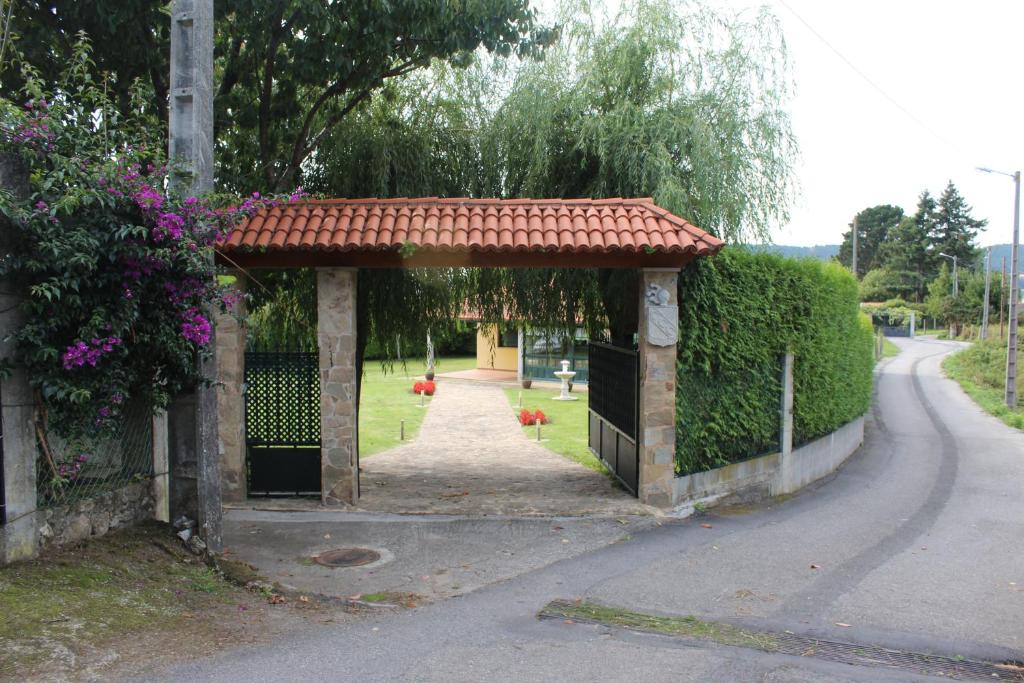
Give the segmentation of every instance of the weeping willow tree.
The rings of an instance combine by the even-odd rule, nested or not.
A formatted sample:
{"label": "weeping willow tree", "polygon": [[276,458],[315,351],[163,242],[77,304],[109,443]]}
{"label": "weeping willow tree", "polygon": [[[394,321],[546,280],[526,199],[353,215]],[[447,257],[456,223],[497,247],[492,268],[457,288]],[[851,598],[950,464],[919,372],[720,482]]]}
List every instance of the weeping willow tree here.
{"label": "weeping willow tree", "polygon": [[515,77],[511,90],[482,133],[481,156],[486,165],[482,192],[499,196],[532,197],[571,197],[652,196],[658,205],[729,241],[767,240],[771,226],[787,219],[792,190],[792,165],[796,148],[785,106],[791,91],[784,43],[777,20],[766,9],[754,14],[728,14],[694,3],[651,0],[631,3],[614,19],[571,5],[560,44],[549,50],[542,62],[524,64]]}
{"label": "weeping willow tree", "polygon": [[[469,196],[554,198],[651,196],[661,206],[730,241],[767,238],[771,226],[786,219],[792,191],[792,164],[796,151],[785,106],[789,93],[785,47],[777,22],[770,13],[728,14],[698,4],[652,0],[633,3],[613,18],[576,1],[562,7],[562,39],[538,61],[476,61],[463,69],[441,64],[389,84],[340,124],[304,170],[311,191],[332,197]],[[451,325],[466,304],[480,313],[485,323],[513,319],[551,330],[573,330],[581,320],[593,338],[608,330],[613,340],[628,343],[636,329],[638,296],[635,271],[501,269],[361,270],[359,276],[359,357],[371,336],[393,357],[396,338],[420,338]]]}
{"label": "weeping willow tree", "polygon": [[[571,3],[563,8],[563,37],[542,62],[522,65],[508,95],[482,132],[483,194],[519,197],[623,197],[652,196],[658,205],[729,241],[767,240],[772,226],[786,220],[793,191],[792,168],[796,147],[785,105],[791,91],[783,37],[778,22],[766,9],[753,14],[730,14],[693,3],[656,0],[630,3],[615,17],[606,17],[585,3]],[[638,300],[636,271],[601,271],[590,274],[603,302],[612,339],[626,342],[637,328]]]}

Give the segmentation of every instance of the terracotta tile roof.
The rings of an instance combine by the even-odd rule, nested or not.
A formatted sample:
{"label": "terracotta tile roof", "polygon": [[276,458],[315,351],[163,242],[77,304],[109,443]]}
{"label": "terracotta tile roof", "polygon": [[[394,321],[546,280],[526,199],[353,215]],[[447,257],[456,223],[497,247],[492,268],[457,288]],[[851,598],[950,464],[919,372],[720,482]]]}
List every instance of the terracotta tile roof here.
{"label": "terracotta tile roof", "polygon": [[228,252],[261,251],[291,252],[310,251],[333,252],[395,250],[409,242],[419,249],[456,252],[551,252],[585,254],[616,252],[709,255],[719,251],[724,242],[654,204],[651,198],[505,200],[456,198],[400,198],[396,199],[352,199],[306,200],[267,209],[253,216],[233,231],[221,249]]}

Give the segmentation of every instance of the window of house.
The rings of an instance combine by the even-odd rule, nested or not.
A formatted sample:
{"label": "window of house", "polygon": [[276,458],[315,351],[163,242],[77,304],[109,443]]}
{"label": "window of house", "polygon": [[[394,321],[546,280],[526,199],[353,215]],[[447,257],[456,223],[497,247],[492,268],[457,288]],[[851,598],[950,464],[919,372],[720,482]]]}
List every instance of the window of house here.
{"label": "window of house", "polygon": [[502,327],[500,330],[498,342],[498,346],[502,348],[518,348],[518,329],[515,327]]}

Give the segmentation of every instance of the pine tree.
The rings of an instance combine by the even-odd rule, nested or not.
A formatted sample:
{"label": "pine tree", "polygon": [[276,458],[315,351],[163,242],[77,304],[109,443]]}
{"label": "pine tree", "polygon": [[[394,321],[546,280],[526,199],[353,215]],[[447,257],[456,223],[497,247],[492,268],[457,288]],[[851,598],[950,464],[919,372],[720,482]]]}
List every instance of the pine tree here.
{"label": "pine tree", "polygon": [[919,223],[915,216],[907,216],[902,219],[897,227],[889,231],[887,238],[881,247],[879,259],[883,268],[911,290],[909,297],[918,302],[923,299],[930,269],[930,257],[928,253],[928,232]]}
{"label": "pine tree", "polygon": [[933,258],[938,259],[940,253],[955,256],[960,264],[966,265],[975,262],[978,252],[974,242],[979,230],[987,224],[987,220],[975,219],[970,215],[972,210],[950,180],[941,196],[934,214],[934,223],[930,232]]}

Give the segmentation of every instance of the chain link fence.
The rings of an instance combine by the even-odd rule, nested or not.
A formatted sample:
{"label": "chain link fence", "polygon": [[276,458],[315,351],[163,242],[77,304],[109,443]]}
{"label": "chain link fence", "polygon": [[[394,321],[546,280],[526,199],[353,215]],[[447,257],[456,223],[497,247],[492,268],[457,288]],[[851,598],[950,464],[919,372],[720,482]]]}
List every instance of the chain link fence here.
{"label": "chain link fence", "polygon": [[130,483],[152,478],[153,472],[153,427],[152,412],[147,404],[138,403],[126,406],[114,429],[101,435],[73,439],[62,436],[55,425],[49,425],[46,436],[47,447],[40,446],[37,473],[37,507],[41,509],[66,504],[96,496],[104,492],[118,489]]}

